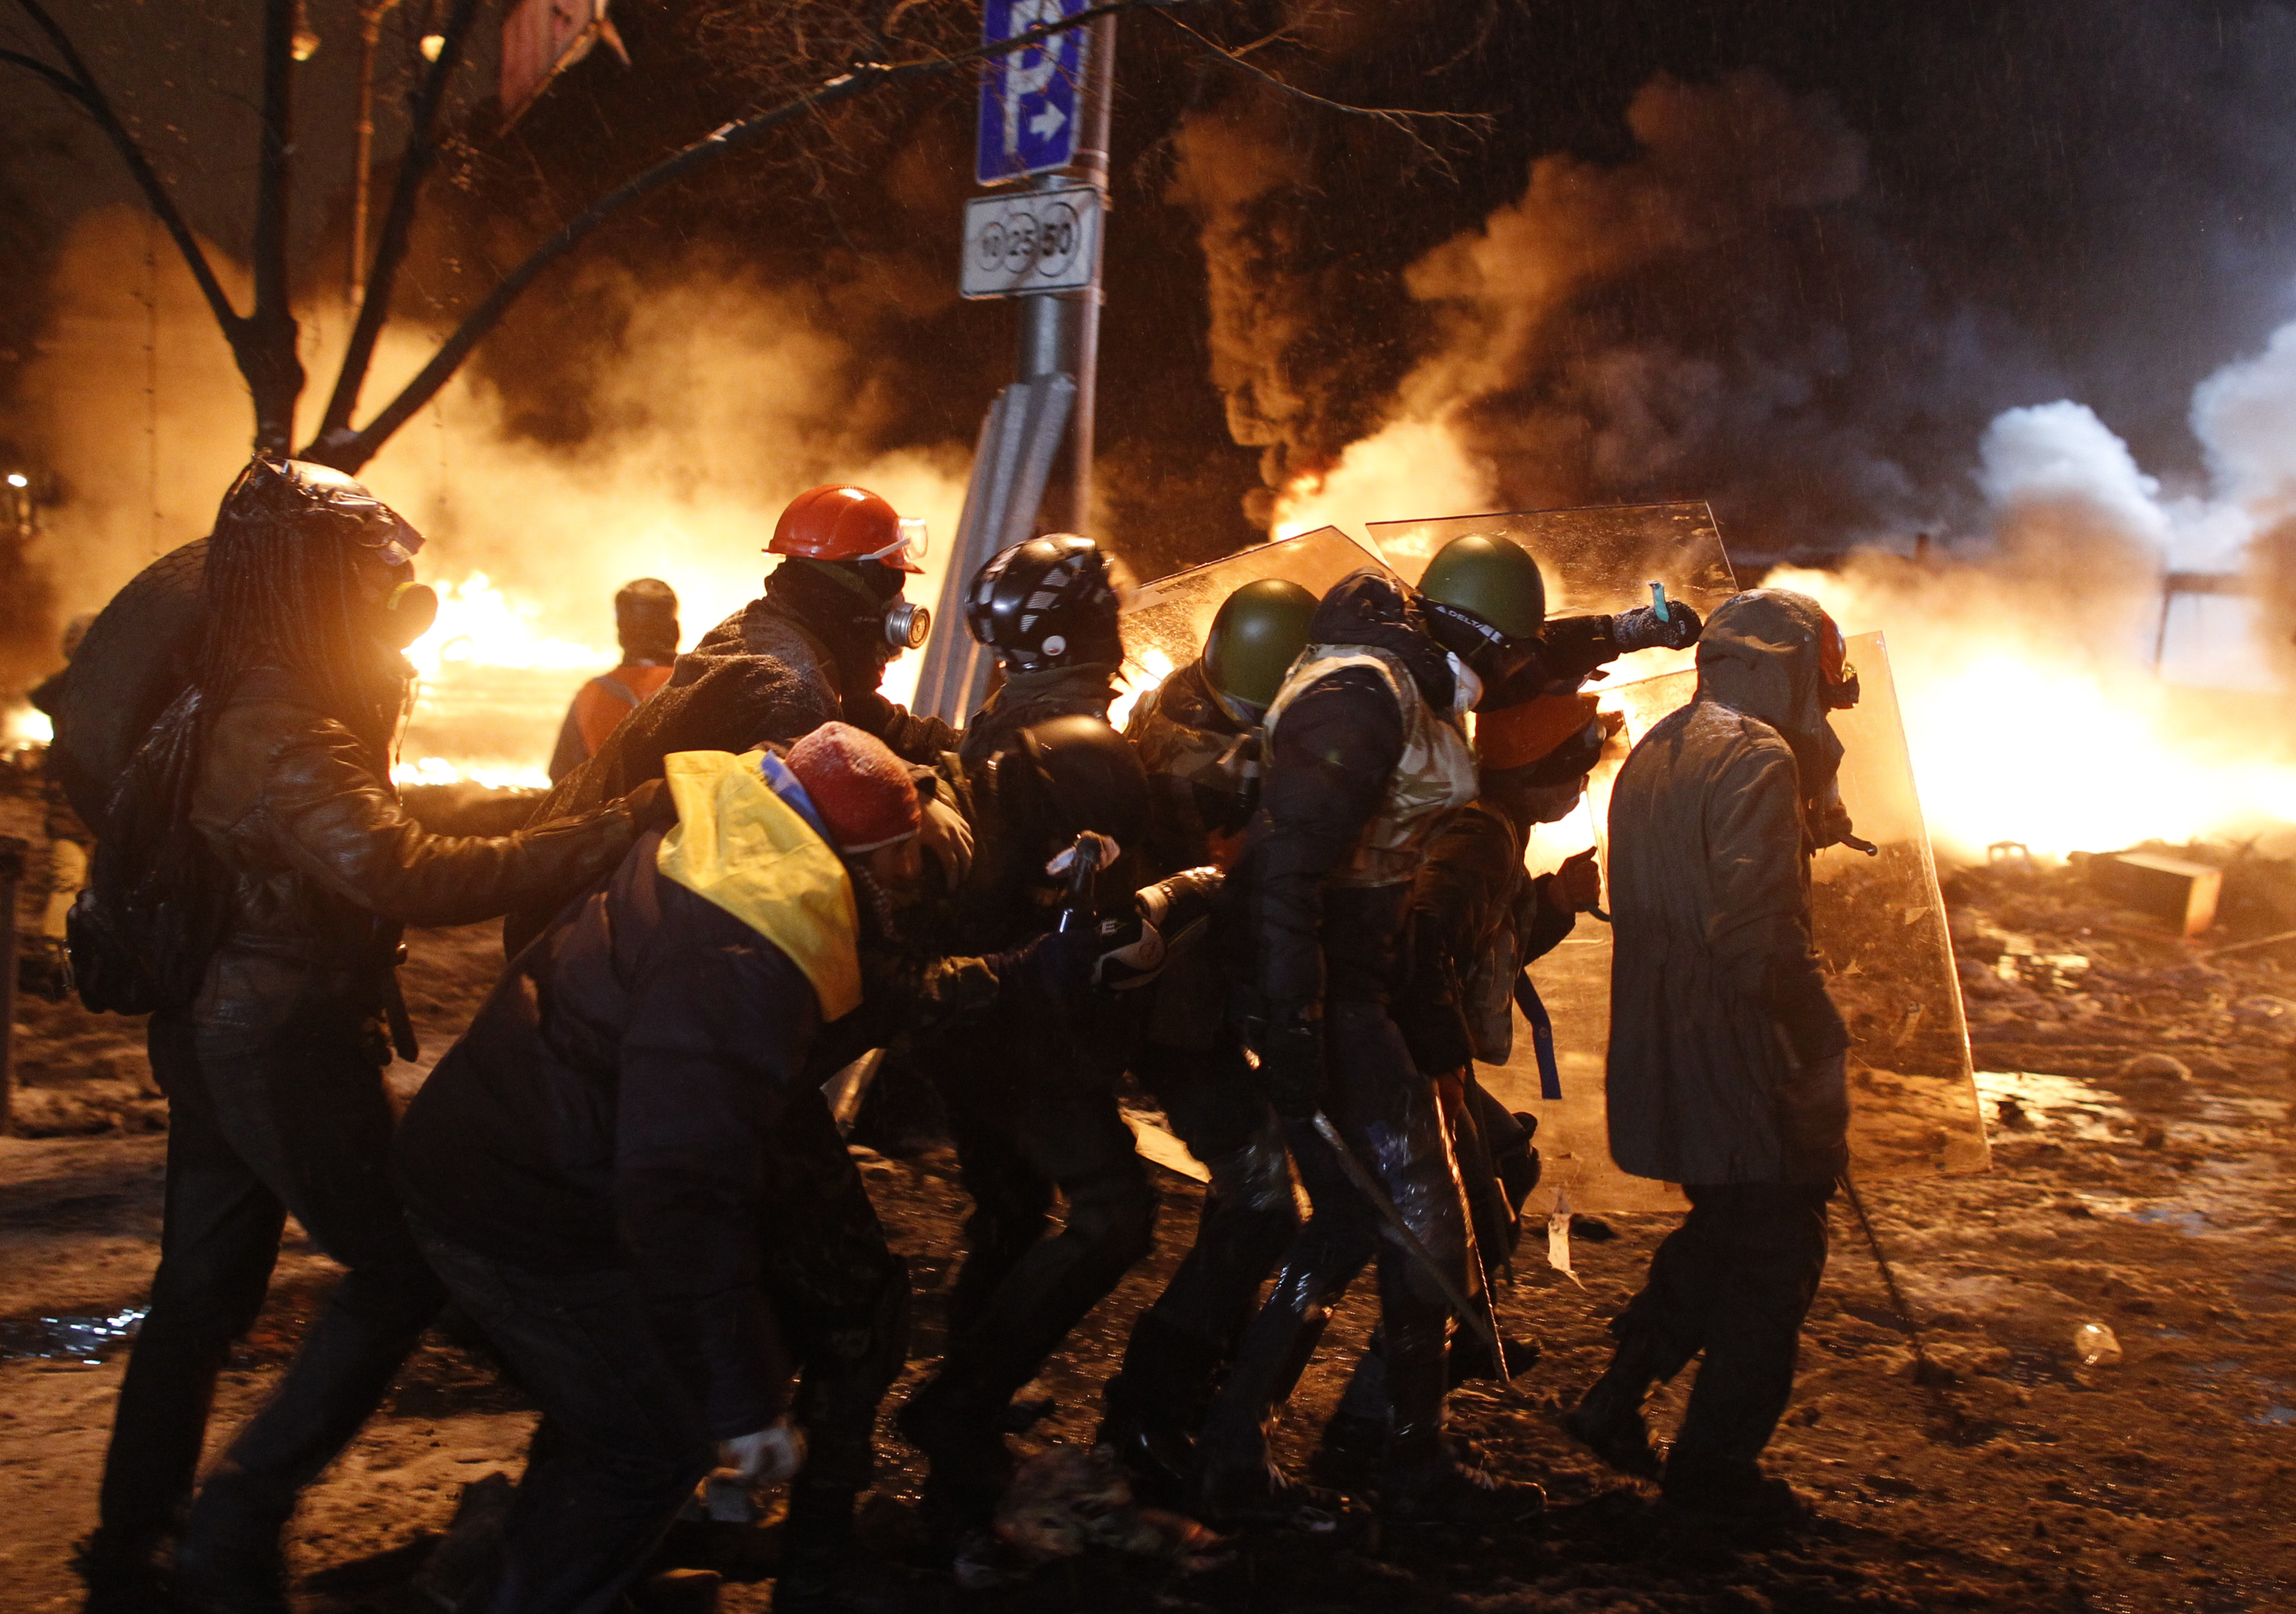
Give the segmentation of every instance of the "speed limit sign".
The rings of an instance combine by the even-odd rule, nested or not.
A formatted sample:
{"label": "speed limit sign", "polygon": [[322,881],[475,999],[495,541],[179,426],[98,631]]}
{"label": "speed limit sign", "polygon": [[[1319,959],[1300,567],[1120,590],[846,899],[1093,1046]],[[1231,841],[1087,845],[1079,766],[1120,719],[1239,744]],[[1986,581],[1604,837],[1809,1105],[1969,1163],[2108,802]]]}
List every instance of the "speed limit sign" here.
{"label": "speed limit sign", "polygon": [[1083,288],[1092,283],[1100,247],[1102,212],[1100,192],[1091,185],[1056,190],[1024,192],[978,198],[968,203],[960,289],[966,299],[989,299]]}

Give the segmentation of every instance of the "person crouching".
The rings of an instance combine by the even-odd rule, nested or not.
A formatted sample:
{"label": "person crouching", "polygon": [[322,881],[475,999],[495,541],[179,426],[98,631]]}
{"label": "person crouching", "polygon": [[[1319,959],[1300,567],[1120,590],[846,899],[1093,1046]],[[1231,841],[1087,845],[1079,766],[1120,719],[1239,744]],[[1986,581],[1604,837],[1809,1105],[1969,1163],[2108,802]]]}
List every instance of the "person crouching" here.
{"label": "person crouching", "polygon": [[[613,873],[570,905],[521,954],[408,1110],[395,1167],[419,1242],[455,1298],[501,1352],[544,1413],[505,1531],[496,1614],[580,1614],[613,1606],[726,1441],[755,1469],[777,1446],[791,1368],[763,1271],[785,1178],[851,1168],[817,1090],[824,1028],[861,1004],[865,930],[915,883],[921,810],[909,771],[881,741],[834,723],[799,741],[786,755],[684,752],[666,759],[680,823],[641,840]],[[1026,972],[1013,956],[970,963],[971,972],[1009,981]]]}

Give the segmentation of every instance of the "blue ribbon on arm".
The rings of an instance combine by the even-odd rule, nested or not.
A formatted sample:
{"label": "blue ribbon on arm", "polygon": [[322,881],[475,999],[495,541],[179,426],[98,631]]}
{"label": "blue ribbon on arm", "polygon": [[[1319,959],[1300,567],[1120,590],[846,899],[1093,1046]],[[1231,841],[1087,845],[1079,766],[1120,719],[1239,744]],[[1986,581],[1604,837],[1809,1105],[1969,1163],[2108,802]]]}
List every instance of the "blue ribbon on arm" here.
{"label": "blue ribbon on arm", "polygon": [[1514,1000],[1531,1027],[1536,1058],[1540,1076],[1541,1099],[1551,1102],[1562,1098],[1552,1022],[1527,970],[1519,973],[1513,990]]}

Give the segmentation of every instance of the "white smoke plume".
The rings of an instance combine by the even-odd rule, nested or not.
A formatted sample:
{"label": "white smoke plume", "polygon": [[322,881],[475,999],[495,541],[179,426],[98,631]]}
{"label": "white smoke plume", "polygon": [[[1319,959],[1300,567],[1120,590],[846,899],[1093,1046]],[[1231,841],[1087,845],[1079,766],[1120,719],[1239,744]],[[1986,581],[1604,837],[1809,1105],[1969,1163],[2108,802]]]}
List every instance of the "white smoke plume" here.
{"label": "white smoke plume", "polygon": [[[1817,595],[1850,632],[1881,629],[1888,642],[1931,832],[1949,854],[1975,858],[1994,840],[2019,840],[2039,853],[2112,848],[2144,840],[2268,832],[2282,840],[2296,816],[2296,758],[2284,731],[2287,608],[2272,588],[2284,578],[2284,536],[2296,492],[2296,439],[2274,426],[2296,418],[2296,325],[2276,332],[2263,355],[2227,365],[2194,389],[2191,421],[2210,467],[2207,486],[2174,493],[2140,469],[2126,444],[2085,406],[2066,400],[2004,412],[1984,433],[1974,476],[1988,504],[1989,528],[1936,552],[1929,564],[1872,549],[1854,554],[1837,571],[1777,571],[1768,581]],[[2251,581],[2259,593],[2163,593],[2175,574]]]}

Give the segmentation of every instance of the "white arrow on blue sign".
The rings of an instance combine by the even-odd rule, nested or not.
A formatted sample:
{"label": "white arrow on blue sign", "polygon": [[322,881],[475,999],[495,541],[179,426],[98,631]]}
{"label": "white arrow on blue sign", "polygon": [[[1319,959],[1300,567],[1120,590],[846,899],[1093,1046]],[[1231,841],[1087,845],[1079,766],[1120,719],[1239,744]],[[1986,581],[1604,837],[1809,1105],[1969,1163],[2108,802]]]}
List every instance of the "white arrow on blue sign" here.
{"label": "white arrow on blue sign", "polygon": [[[985,60],[980,90],[976,172],[979,184],[993,184],[1066,167],[1074,160],[1078,135],[1088,30],[1079,27],[1051,37],[1040,44]],[[1085,10],[1088,0],[984,0],[983,42],[991,45],[1014,38],[1034,28],[1063,20]]]}

